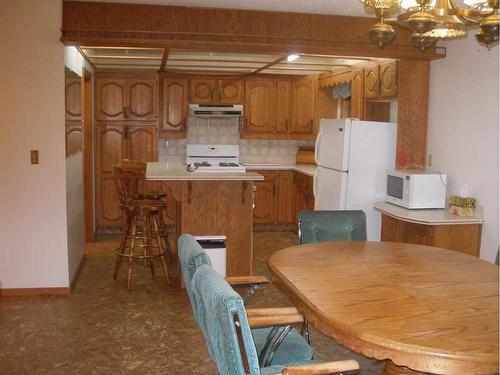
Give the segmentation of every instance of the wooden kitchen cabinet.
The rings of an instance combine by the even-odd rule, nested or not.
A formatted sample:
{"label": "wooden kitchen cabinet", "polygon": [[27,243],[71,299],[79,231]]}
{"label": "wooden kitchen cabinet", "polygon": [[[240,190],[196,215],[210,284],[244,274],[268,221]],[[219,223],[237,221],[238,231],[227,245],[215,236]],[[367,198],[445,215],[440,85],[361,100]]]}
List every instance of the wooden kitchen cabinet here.
{"label": "wooden kitchen cabinet", "polygon": [[77,153],[82,151],[82,146],[83,136],[82,129],[81,125],[69,125],[67,124],[65,129],[66,131],[66,157]]}
{"label": "wooden kitchen cabinet", "polygon": [[279,79],[276,83],[276,124],[276,132],[289,132],[291,113],[291,81],[286,79]]}
{"label": "wooden kitchen cabinet", "polygon": [[380,76],[379,94],[380,98],[391,98],[397,96],[398,88],[397,84],[398,80],[397,73],[397,67],[398,61],[388,61],[380,64],[379,72]]}
{"label": "wooden kitchen cabinet", "polygon": [[357,69],[353,71],[351,83],[351,101],[350,112],[349,117],[359,119],[363,119],[364,113],[364,69]]}
{"label": "wooden kitchen cabinet", "polygon": [[156,126],[152,125],[130,125],[102,124],[96,125],[95,171],[96,209],[96,223],[97,229],[121,227],[124,223],[125,218],[121,210],[112,175],[113,166],[120,164],[122,159],[129,159],[147,162],[157,160],[157,135]]}
{"label": "wooden kitchen cabinet", "polygon": [[276,217],[276,173],[273,171],[258,171],[258,173],[264,176],[264,181],[255,181],[254,185],[256,189],[254,193],[254,205],[253,216],[255,224],[274,224]]}
{"label": "wooden kitchen cabinet", "polygon": [[314,204],[313,181],[313,177],[302,173],[294,172],[295,199],[295,214],[296,218],[300,211],[314,210]]}
{"label": "wooden kitchen cabinet", "polygon": [[241,80],[235,79],[211,79],[197,78],[191,80],[190,102],[197,104],[239,104],[243,102],[243,84]]}
{"label": "wooden kitchen cabinet", "polygon": [[186,121],[188,110],[188,79],[164,79],[162,89],[162,108],[163,118],[160,136],[167,138],[177,138],[186,137]]}
{"label": "wooden kitchen cabinet", "polygon": [[275,85],[274,80],[262,78],[264,79],[247,80],[245,83],[245,104],[244,108],[245,128],[245,132],[272,132],[275,128]]}
{"label": "wooden kitchen cabinet", "polygon": [[279,224],[293,224],[296,222],[295,213],[295,189],[294,184],[293,171],[279,171],[277,174],[277,207],[276,222]]}
{"label": "wooden kitchen cabinet", "polygon": [[81,102],[81,78],[66,78],[65,80],[66,84],[65,89],[65,116],[66,120],[71,121],[78,121],[82,119]]}
{"label": "wooden kitchen cabinet", "polygon": [[314,122],[316,107],[316,91],[317,83],[316,79],[307,77],[307,78],[294,79],[292,82],[291,95],[291,107],[292,105],[291,113],[292,123],[290,129],[291,133],[313,133],[314,129]]}
{"label": "wooden kitchen cabinet", "polygon": [[457,251],[475,256],[479,256],[481,237],[481,224],[454,224],[430,225],[408,222],[382,213],[381,236],[381,241],[390,242],[412,243],[417,244],[444,248]]}
{"label": "wooden kitchen cabinet", "polygon": [[158,117],[158,83],[157,79],[151,78],[103,78],[96,78],[96,119],[99,121],[121,121],[125,120],[146,121],[155,121]]}
{"label": "wooden kitchen cabinet", "polygon": [[379,97],[379,65],[372,65],[364,69],[364,88],[365,86],[364,95],[365,99],[371,99]]}

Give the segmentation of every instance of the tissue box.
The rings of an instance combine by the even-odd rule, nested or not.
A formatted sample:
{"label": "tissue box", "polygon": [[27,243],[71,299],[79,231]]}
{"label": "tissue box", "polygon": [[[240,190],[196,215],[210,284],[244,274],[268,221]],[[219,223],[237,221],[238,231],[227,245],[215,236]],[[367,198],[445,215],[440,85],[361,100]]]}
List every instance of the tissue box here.
{"label": "tissue box", "polygon": [[449,201],[449,213],[453,215],[464,216],[474,216],[475,212],[476,203],[476,199],[472,197],[464,197],[453,195],[451,195]]}

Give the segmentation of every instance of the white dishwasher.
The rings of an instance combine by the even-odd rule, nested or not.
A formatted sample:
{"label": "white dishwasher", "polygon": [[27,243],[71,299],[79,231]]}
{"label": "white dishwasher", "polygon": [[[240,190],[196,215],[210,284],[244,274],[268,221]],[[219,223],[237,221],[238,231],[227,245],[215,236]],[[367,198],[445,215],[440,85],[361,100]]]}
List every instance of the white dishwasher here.
{"label": "white dishwasher", "polygon": [[218,236],[194,236],[195,240],[200,244],[207,254],[210,260],[212,266],[222,277],[226,277],[226,236],[222,235]]}

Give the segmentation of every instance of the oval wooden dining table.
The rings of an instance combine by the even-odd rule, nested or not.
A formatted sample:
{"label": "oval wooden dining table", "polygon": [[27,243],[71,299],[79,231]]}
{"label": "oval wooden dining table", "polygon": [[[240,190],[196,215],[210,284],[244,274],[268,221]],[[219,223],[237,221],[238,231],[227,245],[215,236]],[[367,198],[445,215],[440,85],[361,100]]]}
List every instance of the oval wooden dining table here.
{"label": "oval wooden dining table", "polygon": [[433,373],[455,375],[494,374],[499,371],[499,325],[498,266],[469,255],[445,249],[411,244],[375,242],[325,242],[290,247],[274,253],[268,261],[274,284],[286,294],[314,327],[346,347],[370,357],[385,361],[384,375]]}

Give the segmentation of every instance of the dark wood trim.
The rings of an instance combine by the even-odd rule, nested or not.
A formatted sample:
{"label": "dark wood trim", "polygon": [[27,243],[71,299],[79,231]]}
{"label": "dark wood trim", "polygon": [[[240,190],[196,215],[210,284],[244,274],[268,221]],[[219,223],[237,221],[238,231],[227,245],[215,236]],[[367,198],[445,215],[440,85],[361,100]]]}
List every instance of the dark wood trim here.
{"label": "dark wood trim", "polygon": [[381,49],[368,39],[368,28],[377,21],[372,17],[350,17],[333,15],[208,8],[136,4],[63,1],[63,14],[62,41],[69,45],[83,45],[150,47],[193,49],[205,48],[213,51],[268,52],[273,51],[282,55],[293,53],[321,53],[351,56],[401,58],[423,60],[436,59],[444,56],[431,49],[423,53],[411,46],[409,29],[393,24],[396,31],[396,38],[388,45]]}
{"label": "dark wood trim", "polygon": [[71,294],[71,289],[68,287],[50,287],[48,288],[10,288],[0,289],[0,297],[20,297],[31,296],[52,295],[65,296]]}
{"label": "dark wood trim", "polygon": [[86,261],[86,255],[84,254],[73,277],[70,284],[70,288],[72,291],[74,287],[79,278],[84,265]]}
{"label": "dark wood trim", "polygon": [[251,74],[256,74],[277,64],[281,62],[286,58],[285,56],[281,56],[281,57],[259,68],[252,72]]}
{"label": "dark wood trim", "polygon": [[165,70],[165,67],[168,59],[169,51],[166,47],[163,52],[163,53],[160,66],[160,72]]}
{"label": "dark wood trim", "polygon": [[85,69],[82,69],[82,102],[83,114],[82,123],[83,145],[82,149],[83,153],[83,183],[84,205],[84,226],[85,242],[93,242],[94,238],[94,190],[93,157],[93,95],[92,74]]}
{"label": "dark wood trim", "polygon": [[94,64],[88,57],[84,52],[79,46],[77,46],[75,47],[82,56],[87,63],[94,69],[95,69],[95,65]]}

